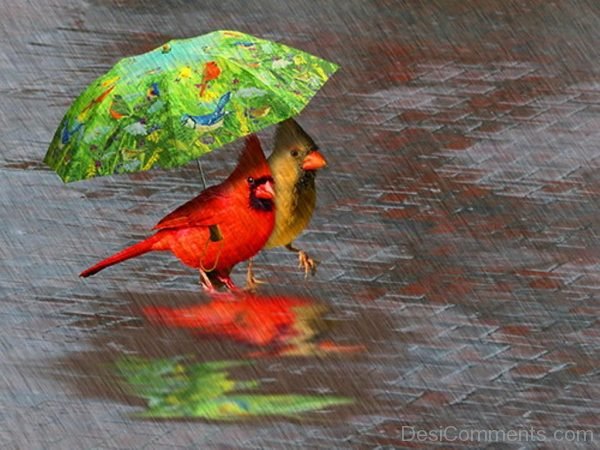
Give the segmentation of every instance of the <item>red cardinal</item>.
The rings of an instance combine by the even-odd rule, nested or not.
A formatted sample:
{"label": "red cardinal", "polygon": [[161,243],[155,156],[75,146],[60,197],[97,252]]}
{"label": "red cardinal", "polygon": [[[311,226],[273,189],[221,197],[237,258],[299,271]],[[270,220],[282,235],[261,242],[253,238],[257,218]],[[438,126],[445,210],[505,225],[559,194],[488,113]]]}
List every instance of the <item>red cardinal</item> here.
{"label": "red cardinal", "polygon": [[246,146],[239,159],[238,165],[232,173],[223,183],[206,189],[195,198],[181,206],[162,219],[154,228],[158,230],[154,235],[115,254],[81,273],[82,277],[90,276],[107,267],[151,251],[171,251],[183,264],[199,269],[201,285],[208,291],[214,291],[212,280],[226,285],[230,290],[235,288],[229,274],[233,266],[252,257],[261,250],[273,230],[275,217],[273,179],[258,138],[252,135],[246,138]]}

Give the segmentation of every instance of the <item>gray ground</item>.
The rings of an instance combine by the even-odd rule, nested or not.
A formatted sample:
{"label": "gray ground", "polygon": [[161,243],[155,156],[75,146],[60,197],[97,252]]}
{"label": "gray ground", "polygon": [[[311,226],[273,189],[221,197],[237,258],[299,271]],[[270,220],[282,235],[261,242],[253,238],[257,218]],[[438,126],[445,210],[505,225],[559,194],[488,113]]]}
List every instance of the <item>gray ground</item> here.
{"label": "gray ground", "polygon": [[[590,442],[569,443],[552,434],[557,430],[589,430],[600,440],[598,365],[600,339],[597,294],[600,283],[598,237],[600,113],[599,51],[600,8],[595,1],[348,1],[340,2],[142,1],[0,0],[0,200],[2,224],[0,231],[0,444],[6,449],[143,448],[381,448],[417,447],[572,448],[594,445]],[[297,243],[322,261],[318,275],[306,282],[296,269],[294,256],[280,250],[267,251],[256,260],[260,276],[271,281],[265,290],[303,295],[330,306],[328,340],[367,347],[363,354],[256,359],[251,376],[282,392],[333,393],[354,397],[354,405],[306,415],[305,420],[267,419],[228,423],[197,421],[145,421],[129,418],[143,403],[125,394],[106,367],[121,354],[169,357],[189,352],[207,360],[242,357],[249,347],[153,326],[140,319],[140,306],[187,304],[202,301],[195,274],[167,255],[146,256],[82,282],[76,275],[95,260],[141,237],[162,215],[200,191],[199,177],[193,163],[182,169],[100,179],[65,185],[41,161],[59,121],[76,94],[121,57],[150,50],[171,38],[197,35],[217,29],[235,29],[281,41],[339,63],[341,68],[298,119],[327,154],[331,167],[319,177],[319,206],[311,227]],[[402,435],[403,426],[426,430],[449,426],[459,429],[544,430],[547,442],[417,442]],[[236,144],[203,159],[209,180],[220,181],[233,166]],[[239,266],[235,278],[241,282],[245,266]]]}

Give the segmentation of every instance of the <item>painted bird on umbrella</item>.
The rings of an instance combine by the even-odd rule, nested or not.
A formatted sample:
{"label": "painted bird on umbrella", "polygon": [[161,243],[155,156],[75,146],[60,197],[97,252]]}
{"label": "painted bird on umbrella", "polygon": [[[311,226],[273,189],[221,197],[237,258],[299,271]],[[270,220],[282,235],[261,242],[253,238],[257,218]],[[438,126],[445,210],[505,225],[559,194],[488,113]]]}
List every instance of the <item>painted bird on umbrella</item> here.
{"label": "painted bird on umbrella", "polygon": [[182,125],[196,130],[202,132],[212,131],[222,126],[225,116],[229,113],[224,109],[231,97],[231,92],[227,92],[219,99],[215,108],[211,113],[204,115],[196,115],[184,114],[181,119]]}
{"label": "painted bird on umbrella", "polygon": [[221,74],[221,70],[215,61],[210,61],[205,64],[203,71],[202,80],[201,84],[196,84],[196,87],[199,88],[199,96],[201,99],[204,95],[210,81],[216,80]]}

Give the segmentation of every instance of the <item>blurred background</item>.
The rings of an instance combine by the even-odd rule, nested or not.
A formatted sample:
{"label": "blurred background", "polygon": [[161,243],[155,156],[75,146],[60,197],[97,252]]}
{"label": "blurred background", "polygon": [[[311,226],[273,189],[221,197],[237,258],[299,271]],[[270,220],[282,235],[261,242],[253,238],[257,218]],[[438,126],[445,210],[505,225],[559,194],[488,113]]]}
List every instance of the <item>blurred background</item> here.
{"label": "blurred background", "polygon": [[[545,429],[548,448],[589,447],[589,439],[566,443],[550,437],[559,429],[600,431],[599,339],[597,290],[599,285],[598,208],[600,151],[599,3],[585,0],[375,1],[144,1],[0,0],[0,215],[0,407],[0,442],[4,448],[305,448],[500,447],[494,442],[416,442],[403,429]],[[270,311],[254,307],[232,315],[236,328],[214,327],[209,335],[144,315],[159,308],[187,308],[207,303],[197,285],[197,274],[166,254],[147,255],[84,281],[76,275],[95,261],[146,235],[159,218],[203,189],[196,165],[65,184],[41,162],[56,128],[75,96],[122,57],[151,50],[170,39],[194,36],[219,29],[237,30],[297,47],[342,66],[297,119],[325,153],[330,167],[318,175],[318,205],[313,221],[297,243],[322,263],[316,276],[305,280],[294,255],[280,248],[261,253],[254,263],[257,275],[270,283],[260,289],[263,295],[302,300],[304,314],[295,313],[285,327],[297,330],[292,339],[276,325],[272,340],[238,317],[269,320]],[[214,369],[228,380],[246,380],[239,388],[267,394],[330,398],[332,403],[307,405],[306,412],[247,417],[227,413],[245,407],[242,400],[219,410],[220,419],[157,420],[133,417],[149,405],[123,374],[146,369],[140,361],[172,362],[186,359],[174,372],[195,374],[188,364],[227,360],[244,363]],[[232,170],[240,144],[234,143],[201,159],[209,184],[220,182]],[[502,448],[538,448],[540,442],[504,442]],[[119,374],[113,365],[124,358],[138,362]],[[260,134],[267,149],[271,149],[272,128]],[[243,284],[245,264],[234,270],[234,279]],[[220,397],[232,386],[217,384]]]}

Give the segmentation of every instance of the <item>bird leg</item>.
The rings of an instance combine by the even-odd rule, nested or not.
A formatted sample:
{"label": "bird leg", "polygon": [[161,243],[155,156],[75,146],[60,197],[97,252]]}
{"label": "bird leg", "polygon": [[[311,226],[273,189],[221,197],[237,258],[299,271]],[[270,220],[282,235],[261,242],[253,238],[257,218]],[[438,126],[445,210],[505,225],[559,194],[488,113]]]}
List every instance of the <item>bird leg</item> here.
{"label": "bird leg", "polygon": [[234,283],[228,273],[224,275],[220,273],[216,273],[215,276],[217,280],[221,283],[228,289],[233,292],[234,292],[239,290],[237,286]]}
{"label": "bird leg", "polygon": [[207,274],[203,270],[199,269],[199,273],[200,277],[199,281],[201,286],[206,292],[211,294],[215,292],[215,289],[210,279]]}
{"label": "bird leg", "polygon": [[299,263],[299,267],[304,269],[305,274],[305,278],[308,278],[309,273],[314,276],[317,270],[317,267],[321,262],[312,258],[304,251],[295,247],[290,243],[285,246],[287,250],[294,252],[298,254]]}
{"label": "bird leg", "polygon": [[245,289],[249,291],[255,291],[260,284],[264,284],[265,282],[259,279],[254,276],[253,267],[253,261],[251,258],[248,263],[248,266],[246,280],[246,287]]}

